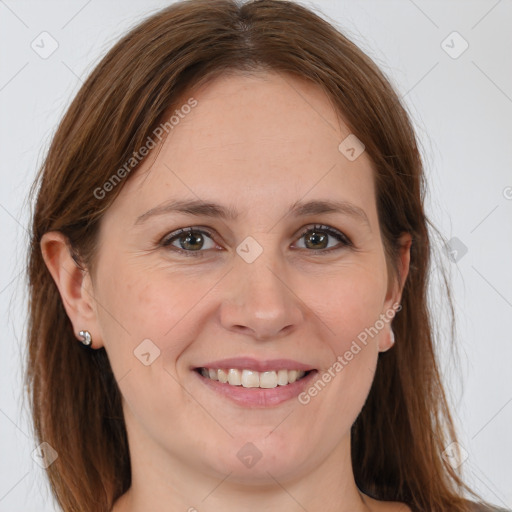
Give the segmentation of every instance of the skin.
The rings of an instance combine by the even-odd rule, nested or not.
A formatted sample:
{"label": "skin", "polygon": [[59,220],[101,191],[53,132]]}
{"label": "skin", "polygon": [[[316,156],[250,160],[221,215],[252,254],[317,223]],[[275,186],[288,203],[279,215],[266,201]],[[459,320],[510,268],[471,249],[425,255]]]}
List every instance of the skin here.
{"label": "skin", "polygon": [[[132,465],[132,488],[115,503],[114,512],[171,511],[259,511],[263,509],[293,511],[410,511],[404,504],[378,501],[362,494],[355,485],[350,456],[350,428],[364,404],[372,382],[379,353],[392,347],[388,322],[307,406],[293,399],[271,408],[240,407],[208,389],[190,368],[224,357],[251,356],[259,359],[292,358],[326,371],[360,334],[399,301],[409,266],[410,235],[404,233],[399,262],[404,279],[390,281],[378,222],[371,160],[365,152],[350,162],[337,148],[350,132],[319,87],[285,75],[262,73],[256,76],[226,75],[192,92],[199,104],[176,125],[157,156],[146,161],[127,182],[101,222],[96,266],[91,273],[78,270],[60,232],[46,233],[41,244],[45,261],[57,284],[75,332],[90,330],[94,349],[105,347],[121,391]],[[134,224],[139,216],[171,198],[209,200],[240,211],[236,220],[168,213]],[[365,211],[369,224],[340,212],[296,217],[287,214],[289,205],[298,200],[328,199],[348,201]],[[203,257],[187,257],[157,243],[167,235],[183,227],[206,227],[211,233],[191,247]],[[301,232],[315,224],[327,225],[347,235],[355,247],[345,246],[329,234],[327,248],[338,246],[339,250],[321,254],[325,246]],[[264,252],[250,264],[236,253],[236,248],[248,235],[256,239]],[[160,356],[146,367],[132,353],[144,339],[150,339],[160,350]],[[250,469],[241,463],[236,453],[249,441],[263,454]],[[178,237],[172,246],[182,247]]]}

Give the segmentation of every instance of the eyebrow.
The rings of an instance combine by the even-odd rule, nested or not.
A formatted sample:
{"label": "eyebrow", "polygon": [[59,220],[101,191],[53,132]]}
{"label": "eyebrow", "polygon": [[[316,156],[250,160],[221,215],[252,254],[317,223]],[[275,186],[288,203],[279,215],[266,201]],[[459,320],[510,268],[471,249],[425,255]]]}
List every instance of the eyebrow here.
{"label": "eyebrow", "polygon": [[[203,216],[215,218],[220,218],[224,220],[236,220],[239,215],[237,211],[231,207],[225,207],[214,202],[199,200],[179,200],[173,199],[165,202],[149,210],[137,218],[135,225],[142,224],[151,217],[172,213],[180,213],[195,216]],[[296,217],[312,215],[337,213],[349,216],[370,226],[368,218],[364,210],[357,206],[347,201],[330,200],[314,200],[306,202],[299,200],[294,203],[290,206],[288,215],[292,215]]]}

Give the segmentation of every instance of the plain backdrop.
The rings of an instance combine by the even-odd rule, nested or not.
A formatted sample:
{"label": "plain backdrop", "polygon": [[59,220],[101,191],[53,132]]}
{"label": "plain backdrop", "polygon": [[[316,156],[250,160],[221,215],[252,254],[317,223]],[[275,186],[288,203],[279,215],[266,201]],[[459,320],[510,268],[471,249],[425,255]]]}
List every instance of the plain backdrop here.
{"label": "plain backdrop", "polygon": [[[441,292],[437,288],[439,269],[444,268],[450,273],[456,308],[458,357],[453,354],[446,336],[441,337],[440,355],[444,377],[466,458],[461,467],[467,480],[483,497],[503,507],[512,508],[512,256],[512,51],[512,4],[511,0],[447,1],[408,0],[344,1],[316,0],[304,3],[332,22],[373,58],[396,87],[414,121],[422,149],[428,181],[427,212],[449,245],[436,238],[432,299],[441,330],[447,326]],[[46,512],[55,511],[43,471],[31,457],[35,445],[23,395],[24,334],[27,319],[24,266],[29,216],[25,197],[59,120],[84,79],[110,47],[134,24],[171,2],[162,0],[101,1],[97,0],[39,1],[0,0],[0,241],[0,347],[0,511]]]}

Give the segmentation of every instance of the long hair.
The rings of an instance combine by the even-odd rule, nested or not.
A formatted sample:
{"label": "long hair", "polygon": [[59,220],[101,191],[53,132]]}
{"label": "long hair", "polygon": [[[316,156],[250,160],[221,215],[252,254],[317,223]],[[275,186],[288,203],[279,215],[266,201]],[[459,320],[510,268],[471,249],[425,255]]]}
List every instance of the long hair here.
{"label": "long hair", "polygon": [[100,200],[96,193],[143,145],[164,117],[175,108],[186,91],[225,73],[270,70],[307,80],[323,88],[336,111],[364,146],[375,167],[376,198],[381,232],[391,272],[395,272],[399,235],[407,231],[412,237],[410,269],[402,295],[402,309],[392,322],[397,342],[391,351],[380,354],[374,381],[367,400],[352,428],[352,463],[358,489],[377,499],[402,501],[417,511],[449,510],[455,512],[471,510],[463,494],[471,491],[442,455],[447,445],[457,439],[435,356],[433,329],[427,298],[431,253],[428,221],[424,212],[425,183],[420,154],[411,121],[389,81],[368,56],[331,24],[299,3],[277,0],[256,0],[241,4],[235,0],[188,0],[175,3],[145,20],[114,45],[88,77],[63,117],[32,187],[33,207],[27,270],[29,283],[28,354],[26,376],[35,433],[39,442],[47,441],[60,455],[46,470],[53,494],[64,512],[110,511],[116,499],[130,488],[131,474],[128,444],[119,390],[104,348],[90,351],[77,342],[57,288],[43,260],[40,244],[44,232],[59,231],[66,235],[77,262],[93,273],[98,229],[102,216],[137,167]]}

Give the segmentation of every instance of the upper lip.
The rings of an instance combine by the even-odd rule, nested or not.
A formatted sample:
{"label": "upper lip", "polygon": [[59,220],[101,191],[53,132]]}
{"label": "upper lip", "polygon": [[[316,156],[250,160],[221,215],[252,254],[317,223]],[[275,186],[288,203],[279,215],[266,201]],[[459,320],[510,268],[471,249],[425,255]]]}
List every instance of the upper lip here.
{"label": "upper lip", "polygon": [[259,360],[249,357],[238,357],[236,358],[230,358],[208,362],[201,365],[195,368],[220,369],[246,369],[261,372],[284,369],[291,370],[300,370],[307,371],[315,369],[310,365],[306,364],[290,359],[273,359]]}

